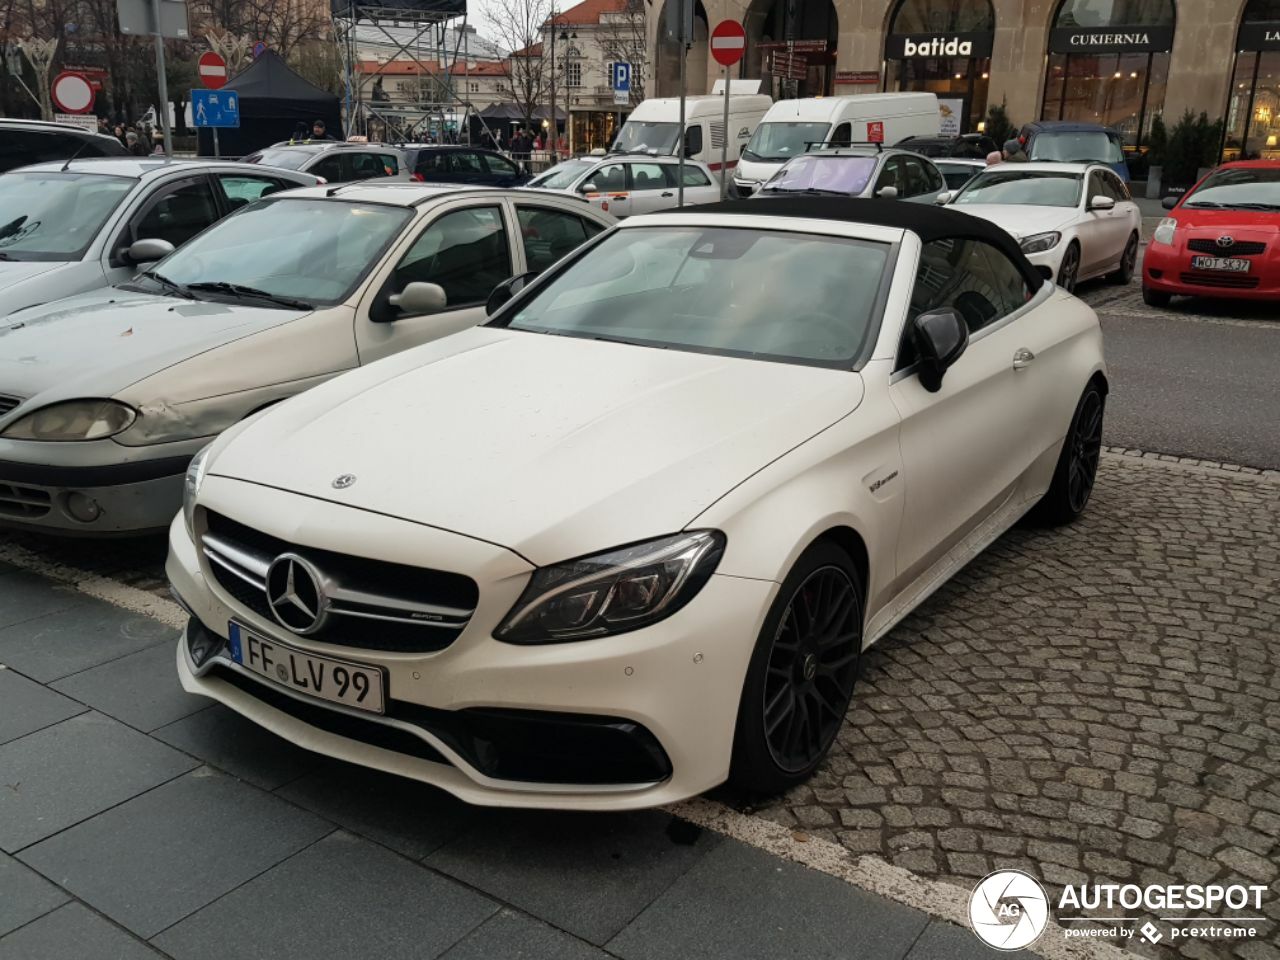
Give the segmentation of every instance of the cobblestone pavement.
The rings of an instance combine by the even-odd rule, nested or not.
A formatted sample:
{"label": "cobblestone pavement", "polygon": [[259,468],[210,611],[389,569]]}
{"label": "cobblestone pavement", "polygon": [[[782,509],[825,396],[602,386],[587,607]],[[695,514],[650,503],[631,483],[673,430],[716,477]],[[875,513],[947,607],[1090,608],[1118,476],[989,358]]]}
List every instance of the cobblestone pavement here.
{"label": "cobblestone pavement", "polygon": [[864,658],[853,710],[831,759],[811,782],[754,811],[806,834],[836,840],[853,853],[874,853],[923,875],[970,885],[993,868],[1018,867],[1046,880],[1056,895],[1063,884],[1088,882],[1199,883],[1214,881],[1270,885],[1258,940],[1235,946],[1194,940],[1181,949],[1186,957],[1280,958],[1280,671],[1280,483],[1263,479],[1109,454],[1085,518],[1056,532],[1018,527],[963,571]]}

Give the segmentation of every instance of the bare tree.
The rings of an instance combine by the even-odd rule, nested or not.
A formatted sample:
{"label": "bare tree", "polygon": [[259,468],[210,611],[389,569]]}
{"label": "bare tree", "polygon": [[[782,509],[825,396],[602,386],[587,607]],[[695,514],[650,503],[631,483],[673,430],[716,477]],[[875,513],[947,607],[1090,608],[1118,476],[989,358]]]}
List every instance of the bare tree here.
{"label": "bare tree", "polygon": [[531,124],[537,107],[544,103],[549,83],[548,62],[543,50],[544,29],[553,15],[554,6],[552,0],[493,0],[486,9],[489,30],[499,44],[512,52],[503,63],[513,100],[521,111],[526,124]]}
{"label": "bare tree", "polygon": [[617,10],[601,14],[597,39],[607,62],[631,64],[630,93],[630,103],[637,104],[645,99],[647,73],[646,0],[617,0]]}

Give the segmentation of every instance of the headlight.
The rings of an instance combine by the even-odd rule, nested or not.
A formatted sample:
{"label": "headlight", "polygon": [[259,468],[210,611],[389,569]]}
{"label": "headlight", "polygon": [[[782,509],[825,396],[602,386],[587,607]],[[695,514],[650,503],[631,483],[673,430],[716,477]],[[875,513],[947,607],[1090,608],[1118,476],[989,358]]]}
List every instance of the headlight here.
{"label": "headlight", "polygon": [[57,403],[32,412],[4,430],[3,436],[11,439],[49,441],[80,441],[101,439],[113,436],[127,429],[136,420],[136,412],[127,405],[111,400],[87,399]]}
{"label": "headlight", "polygon": [[193,457],[188,466],[184,481],[183,513],[186,529],[190,537],[195,541],[194,526],[193,522],[195,501],[205,476],[208,457],[212,443],[204,447]]}
{"label": "headlight", "polygon": [[497,639],[514,644],[536,644],[588,639],[642,628],[673,614],[693,598],[713,573],[724,550],[725,536],[717,531],[699,531],[673,535],[539,569],[494,635]]}
{"label": "headlight", "polygon": [[1062,235],[1058,232],[1045,232],[1026,237],[1020,241],[1020,248],[1026,254],[1033,254],[1048,251],[1057,245]]}
{"label": "headlight", "polygon": [[1175,218],[1167,217],[1160,221],[1153,233],[1153,242],[1168,245],[1173,245],[1174,239],[1178,221]]}

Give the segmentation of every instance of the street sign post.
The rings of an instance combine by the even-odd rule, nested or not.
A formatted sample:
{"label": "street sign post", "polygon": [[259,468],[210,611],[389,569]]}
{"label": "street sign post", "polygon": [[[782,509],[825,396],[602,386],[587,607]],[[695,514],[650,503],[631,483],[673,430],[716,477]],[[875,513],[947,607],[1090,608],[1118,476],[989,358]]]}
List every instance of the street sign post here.
{"label": "street sign post", "polygon": [[710,34],[709,43],[712,56],[725,68],[723,133],[722,134],[722,155],[720,167],[721,183],[721,200],[727,196],[728,173],[727,152],[730,133],[729,126],[731,82],[729,68],[739,62],[745,54],[746,37],[744,27],[738,21],[726,20],[719,22]]}
{"label": "street sign post", "polygon": [[71,71],[63,71],[54,78],[50,88],[51,99],[58,109],[69,114],[81,114],[89,112],[92,108],[95,100],[95,90],[87,77],[80,73]]}
{"label": "street sign post", "polygon": [[217,90],[224,86],[229,78],[227,64],[224,58],[216,52],[207,51],[200,56],[198,63],[198,73],[201,81],[206,89]]}
{"label": "street sign post", "polygon": [[239,103],[238,95],[235,91],[224,92],[213,90],[192,89],[190,94],[193,124],[197,127],[208,127],[212,129],[215,158],[219,156],[218,128],[238,128],[240,124]]}
{"label": "street sign post", "polygon": [[623,105],[629,103],[630,97],[632,65],[628,63],[614,62],[612,66],[611,84],[614,96],[614,104]]}
{"label": "street sign post", "polygon": [[172,155],[172,142],[163,38],[190,39],[186,0],[117,0],[117,15],[121,33],[135,35],[149,34],[154,36],[160,118],[166,155]]}

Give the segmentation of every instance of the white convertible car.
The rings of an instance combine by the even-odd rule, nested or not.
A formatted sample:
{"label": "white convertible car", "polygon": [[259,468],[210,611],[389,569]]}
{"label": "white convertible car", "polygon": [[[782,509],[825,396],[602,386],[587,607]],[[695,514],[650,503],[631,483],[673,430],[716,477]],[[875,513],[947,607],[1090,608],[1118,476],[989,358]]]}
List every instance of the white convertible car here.
{"label": "white convertible car", "polygon": [[778,791],[805,779],[822,760],[845,718],[862,652],[1032,507],[1050,522],[1070,521],[1085,509],[1097,470],[1107,384],[1099,323],[1091,308],[1039,276],[1006,233],[962,213],[880,201],[803,198],[718,204],[632,219],[589,242],[523,290],[517,277],[494,292],[490,322],[333,380],[235,426],[197,456],[188,472],[185,509],[171,527],[170,584],[193,618],[176,651],[180,682],[308,749],[432,783],[477,804],[598,809],[646,807],[694,795],[727,780],[749,790]]}

